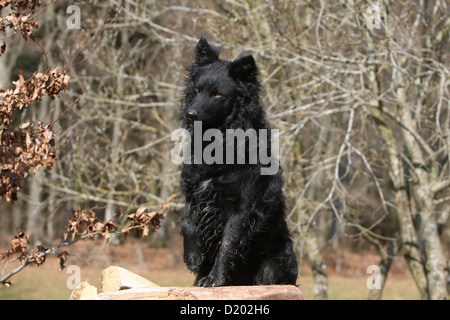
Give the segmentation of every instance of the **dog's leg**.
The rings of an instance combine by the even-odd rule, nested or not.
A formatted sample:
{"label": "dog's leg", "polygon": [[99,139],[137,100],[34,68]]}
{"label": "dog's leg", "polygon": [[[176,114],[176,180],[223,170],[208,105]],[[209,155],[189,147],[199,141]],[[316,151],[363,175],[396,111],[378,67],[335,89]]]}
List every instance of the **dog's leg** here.
{"label": "dog's leg", "polygon": [[214,264],[209,274],[200,279],[196,282],[198,286],[211,287],[229,285],[233,283],[231,277],[238,260],[242,260],[246,256],[251,238],[252,233],[249,221],[246,219],[244,214],[236,214],[231,217],[226,226],[224,232],[221,245],[215,259]]}
{"label": "dog's leg", "polygon": [[297,260],[293,250],[291,241],[290,240],[286,242],[285,249],[273,256],[269,256],[264,259],[263,260],[253,281],[255,285],[272,285],[291,284],[295,286],[298,274],[298,269]]}
{"label": "dog's leg", "polygon": [[196,273],[199,272],[200,266],[203,260],[203,258],[200,247],[200,243],[198,237],[198,231],[196,226],[192,221],[192,216],[190,213],[190,203],[186,202],[185,211],[181,231],[184,241],[184,251],[183,258],[186,265],[189,270]]}

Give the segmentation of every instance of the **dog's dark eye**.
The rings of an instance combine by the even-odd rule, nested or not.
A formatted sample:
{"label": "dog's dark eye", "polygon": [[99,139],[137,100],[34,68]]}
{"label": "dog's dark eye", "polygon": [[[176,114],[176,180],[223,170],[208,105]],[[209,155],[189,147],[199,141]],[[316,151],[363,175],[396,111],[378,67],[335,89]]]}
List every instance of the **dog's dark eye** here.
{"label": "dog's dark eye", "polygon": [[222,97],[222,94],[220,93],[215,93],[214,96],[217,97]]}
{"label": "dog's dark eye", "polygon": [[200,91],[198,87],[194,87],[195,92],[199,93],[199,91]]}

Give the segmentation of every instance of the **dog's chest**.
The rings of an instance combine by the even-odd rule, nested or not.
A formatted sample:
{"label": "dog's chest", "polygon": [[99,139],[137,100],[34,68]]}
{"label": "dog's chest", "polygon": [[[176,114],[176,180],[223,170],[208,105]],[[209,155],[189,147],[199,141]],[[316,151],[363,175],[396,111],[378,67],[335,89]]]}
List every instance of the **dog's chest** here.
{"label": "dog's chest", "polygon": [[193,186],[192,195],[192,200],[193,210],[196,210],[195,214],[200,218],[212,211],[220,211],[222,216],[227,216],[227,212],[234,210],[239,207],[239,203],[241,198],[239,184],[220,181],[211,178],[200,181]]}
{"label": "dog's chest", "polygon": [[198,182],[192,190],[190,218],[197,229],[202,251],[204,254],[216,252],[221,242],[225,226],[231,215],[236,212],[239,205],[240,197],[238,189],[235,185],[219,183],[213,179],[207,179]]}

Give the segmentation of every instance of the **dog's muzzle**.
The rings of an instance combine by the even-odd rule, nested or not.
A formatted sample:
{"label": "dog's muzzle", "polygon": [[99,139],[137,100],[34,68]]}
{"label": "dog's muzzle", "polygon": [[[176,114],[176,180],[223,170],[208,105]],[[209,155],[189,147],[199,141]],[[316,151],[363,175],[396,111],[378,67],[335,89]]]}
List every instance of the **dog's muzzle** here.
{"label": "dog's muzzle", "polygon": [[198,116],[197,112],[194,110],[186,110],[185,115],[187,120],[191,123],[193,123],[196,119],[197,121]]}

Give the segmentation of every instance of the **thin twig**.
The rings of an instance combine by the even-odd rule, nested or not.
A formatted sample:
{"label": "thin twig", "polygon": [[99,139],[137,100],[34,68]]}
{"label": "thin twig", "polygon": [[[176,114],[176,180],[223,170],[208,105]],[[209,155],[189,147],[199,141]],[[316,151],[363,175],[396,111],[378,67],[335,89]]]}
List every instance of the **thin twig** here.
{"label": "thin twig", "polygon": [[85,44],[81,47],[63,69],[63,73],[67,72],[68,68],[72,66],[75,60],[82,51],[84,50],[98,38],[104,31],[107,28],[115,21],[121,12],[123,5],[123,1],[122,1],[117,12],[110,22],[105,25],[102,25],[99,31]]}
{"label": "thin twig", "polygon": [[[58,250],[63,247],[69,246],[81,240],[94,238],[95,236],[102,235],[104,236],[104,232],[94,231],[80,236],[69,241],[64,241],[52,247],[40,252],[36,253],[32,250],[18,257],[8,260],[2,271],[2,276],[0,279],[0,284],[5,285],[9,283],[9,279],[29,265],[36,263],[37,259],[43,258],[49,255],[53,255],[57,254]],[[115,234],[124,236],[133,230],[142,230],[153,222],[153,218],[145,223],[130,226],[125,228],[117,227],[108,234]],[[168,208],[167,204],[181,193],[174,193],[162,204],[161,204],[156,212],[164,217],[167,213]],[[18,267],[7,274],[4,275],[7,265],[11,262],[18,259],[23,259],[22,263]],[[161,220],[161,217],[157,218]]]}

